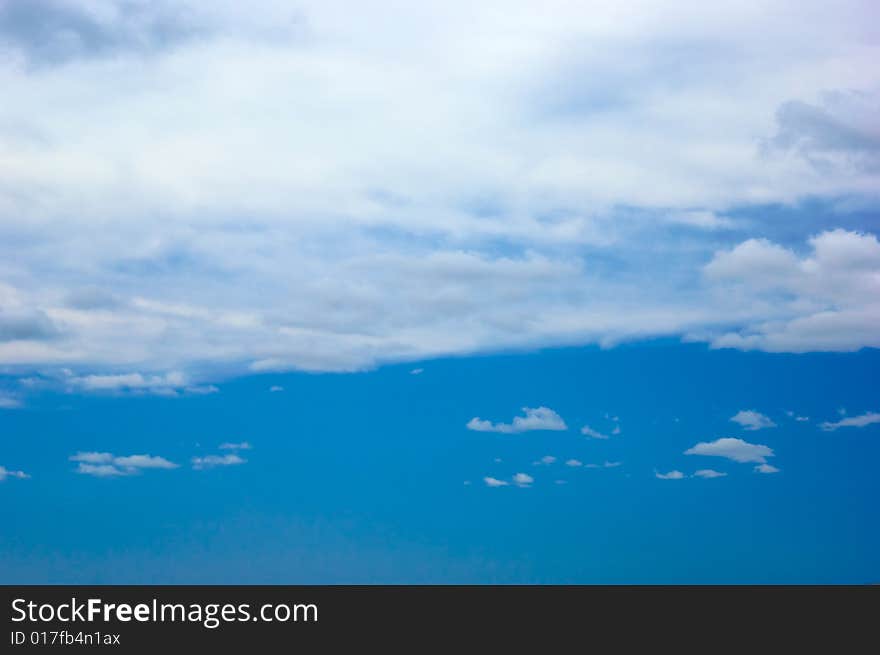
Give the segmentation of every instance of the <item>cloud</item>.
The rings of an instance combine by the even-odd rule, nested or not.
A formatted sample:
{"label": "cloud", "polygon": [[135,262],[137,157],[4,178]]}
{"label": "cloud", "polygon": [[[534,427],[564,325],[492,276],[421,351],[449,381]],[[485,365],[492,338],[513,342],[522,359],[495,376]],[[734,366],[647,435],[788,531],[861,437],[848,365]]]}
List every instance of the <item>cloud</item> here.
{"label": "cloud", "polygon": [[252,445],[248,441],[244,441],[239,443],[228,442],[220,444],[219,448],[222,450],[248,450],[252,449]]}
{"label": "cloud", "polygon": [[481,432],[514,433],[543,430],[554,431],[563,431],[568,428],[562,418],[554,411],[546,407],[531,408],[523,407],[524,417],[515,417],[511,424],[498,423],[494,424],[487,420],[483,420],[478,417],[473,418],[465,425],[468,429]]}
{"label": "cloud", "polygon": [[880,347],[880,331],[875,329],[880,320],[880,297],[878,283],[880,272],[880,244],[875,235],[839,229],[825,231],[808,239],[813,252],[802,258],[793,251],[763,239],[749,239],[729,251],[718,252],[704,270],[706,277],[731,299],[743,316],[754,315],[743,329],[710,337],[713,346],[764,350],[776,352],[853,351],[865,347]]}
{"label": "cloud", "polygon": [[23,405],[22,401],[18,398],[14,396],[3,393],[0,393],[0,409],[17,409],[22,407]]}
{"label": "cloud", "polygon": [[525,473],[517,473],[512,477],[513,482],[516,486],[525,487],[530,486],[534,481],[533,477]]}
{"label": "cloud", "polygon": [[0,482],[4,481],[7,478],[11,478],[26,479],[30,477],[30,476],[22,471],[11,470],[7,469],[3,466],[0,466]]}
{"label": "cloud", "polygon": [[694,476],[706,479],[718,478],[727,476],[727,473],[714,470],[710,469],[702,469],[695,471]]}
{"label": "cloud", "polygon": [[818,426],[825,431],[834,431],[842,427],[865,427],[872,424],[880,423],[880,413],[872,412],[866,412],[865,414],[858,416],[844,418],[836,422],[823,422]]}
{"label": "cloud", "polygon": [[666,473],[662,473],[655,471],[656,478],[666,480],[677,480],[682,479],[685,477],[683,473],[677,470],[673,470]]}
{"label": "cloud", "polygon": [[617,461],[617,462],[606,461],[602,464],[598,464],[592,463],[585,465],[586,468],[615,468],[621,466],[622,462]]}
{"label": "cloud", "polygon": [[[790,351],[851,350],[878,344],[876,295],[870,271],[800,253],[800,240],[846,223],[867,244],[869,220],[823,210],[850,201],[876,209],[876,35],[865,30],[873,16],[864,1],[773,0],[765,12],[746,2],[714,6],[687,0],[675,22],[661,0],[603,5],[572,3],[426,1],[393,8],[370,2],[347,6],[325,1],[232,3],[35,0],[0,3],[0,81],[5,94],[0,113],[0,271],[8,289],[0,292],[0,365],[26,374],[68,365],[84,376],[140,375],[146,380],[178,370],[201,382],[253,371],[356,371],[384,364],[485,352],[687,335],[723,347]],[[770,287],[741,267],[709,263],[717,258],[755,256],[773,271]],[[764,214],[781,205],[800,213],[780,222]],[[809,223],[803,198],[821,203],[821,217]],[[161,394],[184,387],[145,385]]]}
{"label": "cloud", "polygon": [[536,465],[549,465],[555,463],[557,460],[556,456],[546,455],[542,457],[537,461],[533,463]]}
{"label": "cloud", "polygon": [[581,428],[581,433],[587,436],[598,439],[608,439],[609,436],[593,429],[586,425]]}
{"label": "cloud", "polygon": [[572,467],[579,467],[583,466],[583,462],[579,460],[575,459],[570,459],[565,462],[566,467],[567,466]]}
{"label": "cloud", "polygon": [[142,454],[138,455],[116,456],[107,452],[79,452],[69,457],[70,461],[79,463],[76,472],[99,477],[109,477],[134,475],[145,469],[176,469],[178,465],[162,457]]}
{"label": "cloud", "polygon": [[278,385],[274,385],[269,388],[270,393],[275,393],[282,392],[284,391],[284,387]]}
{"label": "cloud", "polygon": [[755,472],[766,474],[770,474],[777,473],[781,470],[770,464],[761,464],[754,467]]}
{"label": "cloud", "polygon": [[219,393],[219,388],[213,385],[204,385],[202,386],[191,386],[185,387],[184,391],[189,394],[198,395],[208,395],[212,394]]}
{"label": "cloud", "polygon": [[425,369],[421,368],[415,368],[410,371],[411,376],[412,375],[419,375],[423,373]]}
{"label": "cloud", "polygon": [[488,476],[483,478],[485,484],[489,487],[496,487],[507,486],[508,482]]}
{"label": "cloud", "polygon": [[742,410],[729,419],[731,421],[740,424],[744,429],[753,431],[768,428],[776,427],[776,425],[770,418],[765,415],[753,410]]}
{"label": "cloud", "polygon": [[125,391],[144,392],[159,395],[176,395],[177,391],[185,387],[191,393],[212,393],[216,391],[216,387],[186,387],[186,377],[183,373],[175,371],[160,375],[143,375],[139,373],[76,376],[68,378],[65,382],[77,389],[93,392],[120,392]]}
{"label": "cloud", "polygon": [[228,466],[244,464],[247,461],[236,454],[229,454],[225,455],[209,455],[197,457],[193,457],[191,461],[193,469],[199,470],[222,466]]}
{"label": "cloud", "polygon": [[773,450],[766,445],[748,443],[740,438],[720,438],[712,442],[701,442],[685,451],[684,455],[698,455],[723,457],[739,463],[746,463],[753,462],[761,464],[766,463],[766,457],[774,456]]}

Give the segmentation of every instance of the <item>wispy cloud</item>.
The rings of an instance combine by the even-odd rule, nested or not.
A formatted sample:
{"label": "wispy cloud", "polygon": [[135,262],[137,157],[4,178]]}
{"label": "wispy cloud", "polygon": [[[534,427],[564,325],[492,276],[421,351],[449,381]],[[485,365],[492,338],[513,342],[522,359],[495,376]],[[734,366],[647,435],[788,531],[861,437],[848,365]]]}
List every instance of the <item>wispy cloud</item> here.
{"label": "wispy cloud", "polygon": [[30,477],[29,475],[22,471],[18,470],[11,470],[7,469],[3,466],[0,466],[0,482],[4,481],[7,478],[11,478],[26,479]]}
{"label": "wispy cloud", "polygon": [[488,476],[483,478],[483,479],[486,486],[491,487],[498,487],[507,486],[509,483],[503,480]]}
{"label": "wispy cloud", "polygon": [[193,469],[200,470],[224,466],[240,465],[246,463],[246,460],[236,454],[227,454],[225,455],[210,455],[195,457],[191,459]]}
{"label": "wispy cloud", "polygon": [[846,417],[836,422],[823,422],[818,426],[825,431],[833,431],[843,427],[854,427],[861,428],[873,424],[880,423],[880,413],[872,412],[867,412],[859,416]]}
{"label": "wispy cloud", "polygon": [[0,409],[18,409],[24,406],[22,402],[19,398],[14,396],[0,393]]}
{"label": "wispy cloud", "polygon": [[701,469],[694,472],[693,476],[707,479],[718,478],[727,476],[727,473],[718,471],[711,469]]}
{"label": "wispy cloud", "polygon": [[562,418],[552,409],[543,406],[536,408],[523,407],[524,417],[516,416],[510,424],[500,423],[495,423],[475,417],[470,420],[466,426],[470,430],[482,432],[511,433],[516,433],[545,430],[550,431],[563,431],[568,428]]}
{"label": "wispy cloud", "polygon": [[269,387],[269,392],[274,393],[284,392],[284,387],[279,385],[273,385]]}
{"label": "wispy cloud", "polygon": [[766,464],[761,464],[754,467],[755,472],[766,474],[770,474],[777,473],[781,470],[772,465],[764,463]]}
{"label": "wispy cloud", "polygon": [[682,479],[686,476],[680,471],[676,470],[673,470],[666,473],[655,471],[656,478],[664,480],[677,480]]}
{"label": "wispy cloud", "polygon": [[233,442],[228,442],[220,444],[219,448],[222,450],[248,450],[252,449],[252,445],[246,441],[237,443]]}
{"label": "wispy cloud", "polygon": [[555,456],[549,455],[545,455],[535,462],[533,463],[536,465],[549,465],[554,463],[558,460]]}
{"label": "wispy cloud", "polygon": [[752,410],[742,410],[729,419],[731,421],[737,423],[747,430],[758,430],[768,428],[776,427],[776,424],[767,416],[759,412]]}
{"label": "wispy cloud", "polygon": [[570,459],[565,462],[566,467],[567,466],[572,467],[579,467],[583,466],[583,462],[579,460],[575,459]]}
{"label": "wispy cloud", "polygon": [[597,439],[609,439],[609,436],[605,434],[593,429],[589,425],[584,425],[581,429],[581,433],[587,436]]}
{"label": "wispy cloud", "polygon": [[128,476],[136,474],[145,469],[176,469],[178,465],[162,457],[143,454],[137,455],[117,456],[107,452],[79,452],[69,457],[70,461],[79,463],[76,470],[79,473],[100,477]]}
{"label": "wispy cloud", "polygon": [[774,457],[774,451],[766,445],[748,443],[740,438],[720,438],[711,442],[701,442],[683,452],[687,455],[698,455],[723,457],[739,463],[747,463],[752,462],[761,464],[766,463],[766,457]]}

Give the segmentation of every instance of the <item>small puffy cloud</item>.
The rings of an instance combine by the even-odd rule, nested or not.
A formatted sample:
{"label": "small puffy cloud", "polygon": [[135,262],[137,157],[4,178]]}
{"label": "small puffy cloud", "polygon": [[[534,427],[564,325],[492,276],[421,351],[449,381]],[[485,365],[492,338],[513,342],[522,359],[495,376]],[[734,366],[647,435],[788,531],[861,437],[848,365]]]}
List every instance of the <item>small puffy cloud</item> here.
{"label": "small puffy cloud", "polygon": [[23,403],[17,398],[13,396],[0,393],[0,409],[17,409],[22,407]]}
{"label": "small puffy cloud", "polygon": [[425,369],[421,368],[415,368],[410,371],[411,376],[412,375],[419,375],[423,373]]}
{"label": "small puffy cloud", "polygon": [[533,477],[525,473],[516,473],[512,478],[514,483],[518,486],[522,487],[531,485],[534,481]]}
{"label": "small puffy cloud", "polygon": [[277,385],[272,385],[274,386],[270,386],[269,391],[271,393],[277,393],[282,392],[284,391],[284,387]]}
{"label": "small puffy cloud", "polygon": [[488,476],[483,478],[484,483],[489,487],[498,487],[507,486],[508,482]]}
{"label": "small puffy cloud", "polygon": [[201,470],[221,466],[228,466],[244,464],[246,460],[236,454],[228,454],[224,455],[210,455],[199,457],[193,457],[191,461],[194,469]]}
{"label": "small puffy cloud", "polygon": [[250,450],[252,446],[248,441],[244,441],[239,443],[229,442],[223,443],[218,447],[222,450]]}
{"label": "small puffy cloud", "polygon": [[590,426],[586,425],[581,428],[581,433],[587,436],[598,439],[608,439],[609,436],[591,428]]}
{"label": "small puffy cloud", "polygon": [[711,479],[716,478],[723,477],[727,476],[727,473],[718,471],[711,469],[702,469],[695,471],[694,476],[706,479]]}
{"label": "small puffy cloud", "polygon": [[796,416],[794,421],[801,422],[806,422],[810,420],[809,417],[805,416]]}
{"label": "small puffy cloud", "polygon": [[567,466],[572,467],[579,467],[583,466],[583,464],[580,460],[574,459],[570,459],[565,462],[566,467]]}
{"label": "small puffy cloud", "polygon": [[541,464],[545,465],[549,465],[554,463],[558,460],[555,456],[545,455],[535,462],[536,465]]}
{"label": "small puffy cloud", "polygon": [[70,461],[78,462],[77,472],[83,474],[99,477],[127,476],[136,474],[144,469],[176,469],[178,465],[162,457],[142,454],[123,456],[117,456],[107,452],[79,452],[69,457]]}
{"label": "small puffy cloud", "polygon": [[748,443],[740,438],[720,438],[712,442],[701,442],[685,451],[684,455],[696,455],[724,457],[739,463],[747,463],[752,462],[760,464],[766,463],[766,457],[774,456],[773,450],[765,445]]}
{"label": "small puffy cloud", "polygon": [[529,431],[547,430],[552,431],[563,431],[567,429],[565,422],[554,410],[543,406],[536,408],[523,407],[524,416],[515,417],[511,424],[498,423],[494,424],[487,420],[483,420],[478,417],[474,417],[467,423],[466,427],[471,430],[482,432],[511,433],[519,433]]}
{"label": "small puffy cloud", "polygon": [[765,474],[770,474],[777,473],[781,470],[770,464],[761,464],[754,467],[754,472]]}
{"label": "small puffy cloud", "polygon": [[753,431],[768,428],[776,427],[776,424],[767,416],[759,412],[752,410],[742,410],[729,419],[731,421],[737,423],[747,430]]}
{"label": "small puffy cloud", "polygon": [[4,466],[0,466],[0,482],[4,481],[7,478],[11,478],[26,479],[30,477],[30,476],[22,471],[18,471],[6,469]]}
{"label": "small puffy cloud", "polygon": [[835,422],[823,422],[818,426],[825,431],[833,431],[843,427],[854,427],[861,428],[873,424],[880,423],[880,413],[872,412],[868,412],[859,416],[847,417]]}
{"label": "small puffy cloud", "polygon": [[666,480],[677,480],[682,479],[686,476],[680,471],[676,470],[672,470],[667,473],[662,473],[655,471],[656,478]]}

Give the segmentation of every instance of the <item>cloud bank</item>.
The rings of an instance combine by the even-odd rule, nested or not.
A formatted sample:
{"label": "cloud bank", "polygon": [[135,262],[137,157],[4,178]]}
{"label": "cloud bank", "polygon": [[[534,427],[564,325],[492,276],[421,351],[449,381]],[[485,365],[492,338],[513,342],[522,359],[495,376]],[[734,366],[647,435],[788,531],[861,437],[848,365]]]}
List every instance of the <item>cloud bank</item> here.
{"label": "cloud bank", "polygon": [[[719,347],[795,352],[877,347],[879,247],[867,221],[848,215],[846,207],[875,209],[880,178],[877,113],[880,102],[880,49],[872,7],[858,0],[683,3],[671,22],[665,1],[637,0],[608,4],[431,1],[405,5],[374,2],[225,3],[36,0],[0,3],[0,349],[0,366],[21,374],[72,369],[70,388],[83,392],[210,393],[210,378],[253,371],[352,371],[390,362],[504,349],[594,343],[604,346],[646,337],[683,336]],[[770,206],[801,212],[785,229],[765,215]],[[801,206],[807,198],[829,205],[818,218]]]}

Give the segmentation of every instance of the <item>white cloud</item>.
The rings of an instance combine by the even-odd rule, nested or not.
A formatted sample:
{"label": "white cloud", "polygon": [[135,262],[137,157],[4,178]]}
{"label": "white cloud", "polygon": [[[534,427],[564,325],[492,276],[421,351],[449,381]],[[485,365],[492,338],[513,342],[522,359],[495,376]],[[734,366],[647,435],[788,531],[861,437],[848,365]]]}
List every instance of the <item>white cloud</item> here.
{"label": "white cloud", "polygon": [[537,461],[533,464],[540,465],[549,465],[555,463],[557,460],[556,456],[546,455],[542,457]]}
{"label": "white cloud", "polygon": [[752,315],[743,329],[718,335],[712,338],[713,346],[788,352],[825,351],[853,351],[865,347],[880,347],[880,332],[875,328],[880,322],[880,245],[874,235],[836,229],[823,232],[809,239],[812,252],[802,259],[793,251],[763,239],[750,239],[730,251],[719,252],[705,268],[706,277],[736,305],[731,307],[745,316]]}
{"label": "white cloud", "polygon": [[731,421],[740,424],[744,429],[753,431],[768,428],[776,427],[776,424],[767,416],[759,412],[752,410],[742,410],[729,419]]}
{"label": "white cloud", "polygon": [[825,431],[833,431],[843,427],[865,427],[872,424],[880,423],[880,413],[872,412],[868,412],[859,416],[847,417],[835,422],[823,422],[818,426]]}
{"label": "white cloud", "polygon": [[567,466],[572,467],[579,467],[583,466],[583,462],[579,460],[575,459],[570,459],[565,462],[566,467]]}
{"label": "white cloud", "polygon": [[244,464],[248,461],[236,454],[228,454],[224,455],[209,455],[191,458],[192,467],[197,470],[206,469],[221,466],[228,466]]}
{"label": "white cloud", "polygon": [[613,435],[618,435],[621,433],[621,429],[619,425],[615,426],[611,433]]}
{"label": "white cloud", "polygon": [[411,376],[412,375],[419,375],[423,373],[425,369],[421,368],[415,368],[410,371]]}
{"label": "white cloud", "polygon": [[0,394],[0,409],[17,409],[22,407],[23,405],[22,401],[19,398],[1,393]]}
{"label": "white cloud", "polygon": [[683,473],[677,470],[673,470],[666,473],[662,473],[655,471],[656,478],[666,480],[677,480],[682,479],[685,477]]}
{"label": "white cloud", "polygon": [[278,385],[274,385],[269,388],[270,393],[275,393],[282,392],[284,391],[284,387]]}
{"label": "white cloud", "polygon": [[810,420],[809,417],[803,416],[796,416],[794,421],[801,422],[807,422]]}
{"label": "white cloud", "polygon": [[718,471],[711,469],[702,469],[695,471],[694,476],[706,479],[718,478],[727,476],[727,473]]}
{"label": "white cloud", "polygon": [[212,385],[203,385],[199,386],[189,386],[184,389],[185,393],[196,395],[208,395],[212,394],[219,393],[219,387]]}
{"label": "white cloud", "polygon": [[160,395],[175,395],[184,388],[191,393],[210,393],[218,391],[216,387],[187,387],[186,376],[178,370],[160,375],[145,375],[138,373],[76,376],[65,379],[66,383],[77,389],[96,392],[115,392],[124,391],[145,392]]}
{"label": "white cloud", "polygon": [[[549,344],[616,343],[625,339],[700,333],[717,345],[776,350],[851,349],[876,343],[876,302],[852,292],[864,275],[837,276],[836,299],[810,290],[799,303],[759,302],[760,284],[752,275],[741,298],[711,291],[732,278],[710,280],[709,290],[696,289],[699,268],[744,225],[764,237],[763,220],[730,219],[731,207],[795,206],[802,197],[858,199],[876,190],[876,41],[863,0],[769,0],[769,4],[684,2],[674,22],[662,0],[634,0],[618,3],[432,1],[400,5],[330,1],[214,3],[174,2],[39,3],[32,22],[0,19],[2,105],[0,123],[0,273],[13,291],[1,295],[0,365],[36,369],[65,365],[95,376],[137,371],[145,378],[171,371],[359,370],[382,363]],[[791,280],[786,264],[770,269]]]}
{"label": "white cloud", "polygon": [[590,426],[586,425],[581,428],[581,433],[587,436],[598,439],[607,439],[610,437],[605,434],[593,429]]}
{"label": "white cloud", "polygon": [[524,417],[515,417],[511,424],[498,423],[494,424],[487,420],[483,420],[478,417],[472,418],[466,425],[467,429],[483,432],[512,433],[519,433],[529,431],[545,430],[554,431],[562,431],[567,429],[565,422],[555,411],[546,407],[531,408],[523,407]]}
{"label": "white cloud", "polygon": [[79,452],[69,457],[70,461],[78,462],[77,472],[98,477],[106,477],[134,475],[144,469],[176,469],[178,465],[162,457],[142,454],[123,456],[117,456],[107,452]]}
{"label": "white cloud", "polygon": [[587,468],[615,468],[621,466],[622,462],[617,461],[617,462],[606,461],[602,464],[596,464],[592,463],[584,465]]}
{"label": "white cloud", "polygon": [[30,477],[30,476],[22,471],[12,470],[7,469],[3,466],[0,466],[0,482],[4,481],[7,478],[11,478],[26,479]]}
{"label": "white cloud", "polygon": [[483,478],[485,484],[489,487],[496,487],[507,486],[508,482],[488,476]]}
{"label": "white cloud", "polygon": [[762,464],[766,462],[766,457],[774,456],[773,450],[765,445],[748,443],[740,438],[720,438],[712,442],[701,442],[685,451],[684,455],[698,455],[723,457],[739,463],[746,463],[753,462]]}
{"label": "white cloud", "polygon": [[514,484],[518,486],[523,487],[530,486],[534,481],[533,477],[525,473],[516,473],[512,479]]}
{"label": "white cloud", "polygon": [[219,448],[222,450],[249,450],[253,447],[248,441],[244,441],[239,443],[231,442],[227,442],[220,444]]}
{"label": "white cloud", "polygon": [[765,474],[769,474],[778,473],[780,470],[774,466],[769,464],[764,463],[754,467],[755,472]]}

